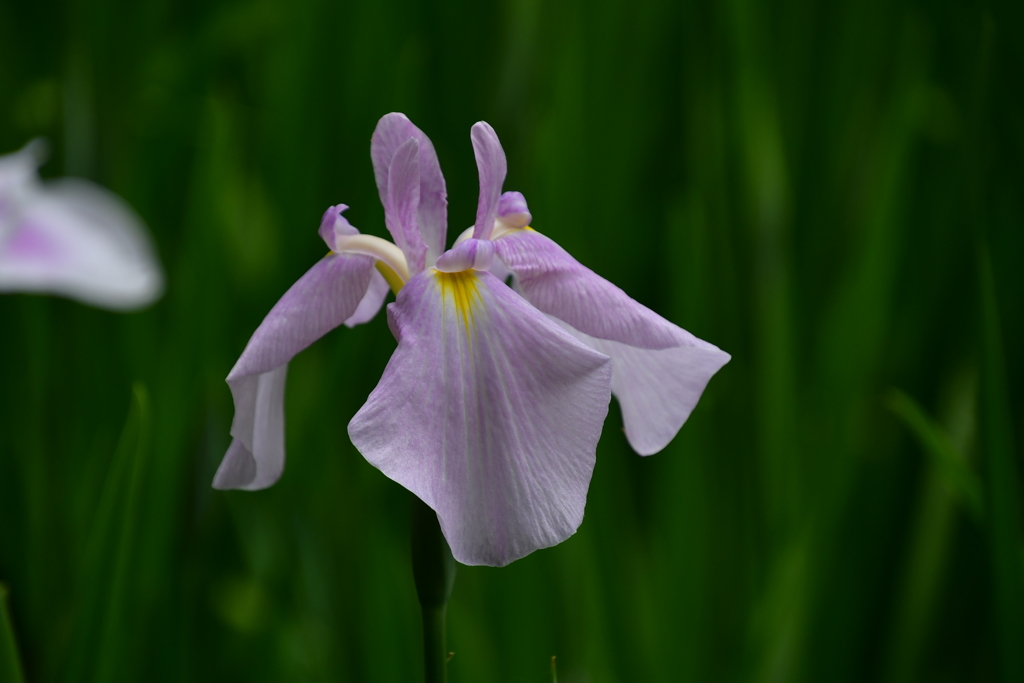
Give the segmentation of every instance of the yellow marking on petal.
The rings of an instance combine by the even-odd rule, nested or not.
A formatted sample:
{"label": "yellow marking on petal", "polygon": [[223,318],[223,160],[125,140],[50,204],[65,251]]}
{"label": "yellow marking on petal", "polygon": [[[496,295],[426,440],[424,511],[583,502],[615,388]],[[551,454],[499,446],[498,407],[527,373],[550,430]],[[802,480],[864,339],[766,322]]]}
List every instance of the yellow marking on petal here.
{"label": "yellow marking on petal", "polygon": [[404,285],[402,278],[387,264],[382,261],[377,260],[374,265],[384,278],[395,295],[397,295]]}
{"label": "yellow marking on petal", "polygon": [[471,332],[475,320],[474,309],[480,302],[481,298],[478,288],[478,277],[471,269],[459,272],[447,273],[438,271],[434,272],[442,297],[443,301],[452,303],[462,322],[468,336]]}

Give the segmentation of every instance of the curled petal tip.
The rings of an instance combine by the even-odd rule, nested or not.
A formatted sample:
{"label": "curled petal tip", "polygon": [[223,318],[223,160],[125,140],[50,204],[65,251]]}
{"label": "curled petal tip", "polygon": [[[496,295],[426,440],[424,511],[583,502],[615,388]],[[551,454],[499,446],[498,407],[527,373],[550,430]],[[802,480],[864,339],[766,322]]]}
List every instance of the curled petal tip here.
{"label": "curled petal tip", "polygon": [[532,217],[524,197],[520,192],[510,191],[502,194],[499,200],[497,212],[498,219],[509,227],[514,228],[522,228],[527,226],[532,222]]}
{"label": "curled petal tip", "polygon": [[340,238],[357,234],[360,232],[348,222],[346,218],[342,215],[349,207],[343,204],[338,204],[328,208],[323,215],[318,233],[331,251],[338,251]]}

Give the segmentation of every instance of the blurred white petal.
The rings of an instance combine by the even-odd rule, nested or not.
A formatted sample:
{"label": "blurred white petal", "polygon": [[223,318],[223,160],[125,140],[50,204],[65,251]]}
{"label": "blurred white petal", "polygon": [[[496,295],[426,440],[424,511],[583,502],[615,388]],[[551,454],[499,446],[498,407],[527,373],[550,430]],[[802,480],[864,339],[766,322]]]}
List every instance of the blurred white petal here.
{"label": "blurred white petal", "polygon": [[0,291],[40,292],[60,295],[105,308],[124,310],[146,306],[160,297],[164,287],[163,274],[142,221],[126,203],[111,192],[84,180],[64,179],[41,184],[33,178],[24,178],[31,148],[27,147],[19,153],[0,158]]}

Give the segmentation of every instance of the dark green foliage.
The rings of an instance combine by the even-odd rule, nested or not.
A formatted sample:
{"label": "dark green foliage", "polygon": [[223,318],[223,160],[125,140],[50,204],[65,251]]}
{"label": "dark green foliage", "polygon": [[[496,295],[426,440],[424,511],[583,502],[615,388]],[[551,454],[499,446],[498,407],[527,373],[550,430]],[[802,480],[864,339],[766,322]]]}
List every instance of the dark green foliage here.
{"label": "dark green foliage", "polygon": [[419,608],[410,568],[408,494],[362,460],[347,438],[346,424],[375,385],[395,345],[383,317],[355,330],[333,331],[291,363],[287,392],[288,466],[277,486],[259,493],[213,491],[209,483],[228,442],[233,403],[223,378],[272,304],[326,249],[315,233],[324,208],[340,201],[363,232],[385,235],[368,153],[372,127],[387,111],[404,111],[433,139],[449,184],[451,239],[474,220],[477,188],[468,128],[482,118],[494,125],[510,158],[507,188],[527,195],[537,229],[661,314],[733,354],[676,440],[663,453],[643,459],[629,451],[613,406],[604,432],[584,523],[576,537],[500,569],[460,567],[448,611],[451,681],[544,681],[553,676],[552,654],[565,681],[1019,681],[1024,570],[1020,486],[1024,415],[1024,89],[1024,3],[780,0],[582,2],[413,0],[146,0],[0,1],[0,153],[44,134],[54,150],[43,174],[88,176],[127,198],[151,226],[169,279],[167,295],[148,311],[123,316],[37,295],[0,295],[0,574],[28,683],[75,681],[416,681],[421,674]]}

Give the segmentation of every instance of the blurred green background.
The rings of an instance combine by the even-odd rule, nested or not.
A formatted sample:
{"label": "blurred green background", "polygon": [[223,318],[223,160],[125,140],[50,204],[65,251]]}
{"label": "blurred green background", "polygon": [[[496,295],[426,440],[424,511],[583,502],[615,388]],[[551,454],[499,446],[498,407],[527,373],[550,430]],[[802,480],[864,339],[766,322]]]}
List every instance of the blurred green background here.
{"label": "blurred green background", "polygon": [[366,463],[346,438],[346,424],[376,383],[394,346],[383,315],[360,329],[333,331],[292,362],[287,391],[287,469],[278,485],[259,493],[213,491],[209,482],[229,442],[232,401],[223,379],[272,303],[325,252],[316,232],[324,208],[343,201],[362,231],[385,236],[368,153],[374,123],[388,111],[404,111],[433,139],[449,186],[450,240],[473,221],[478,187],[468,129],[481,118],[495,126],[509,157],[507,187],[527,195],[537,228],[643,303],[733,354],[674,443],[646,460],[629,451],[614,403],[606,425],[583,527],[571,540],[500,569],[460,567],[448,615],[451,681],[546,681],[555,654],[561,681],[1024,681],[1024,592],[1020,460],[1024,421],[1024,89],[1024,2],[786,0],[543,2],[256,0],[0,0],[0,152],[12,151],[34,136],[47,136],[54,151],[42,174],[90,177],[124,196],[148,222],[168,274],[168,294],[146,312],[122,316],[59,299],[25,295],[0,296],[0,572],[28,681],[416,681],[420,675],[419,616],[408,561],[408,494]]}

